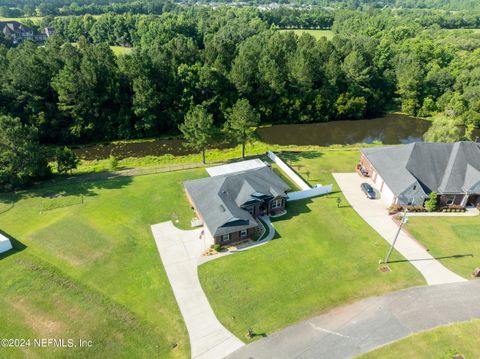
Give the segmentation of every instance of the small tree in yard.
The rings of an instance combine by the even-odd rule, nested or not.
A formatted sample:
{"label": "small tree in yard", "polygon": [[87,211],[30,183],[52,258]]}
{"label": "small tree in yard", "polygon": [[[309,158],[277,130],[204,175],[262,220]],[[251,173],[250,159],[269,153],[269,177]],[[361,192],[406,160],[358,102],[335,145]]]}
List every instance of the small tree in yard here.
{"label": "small tree in yard", "polygon": [[258,126],[260,120],[260,116],[250,104],[247,99],[241,99],[236,102],[234,106],[228,110],[226,115],[227,121],[225,125],[227,132],[232,135],[237,142],[242,144],[242,158],[245,158],[245,146],[247,142],[252,141],[256,126]]}
{"label": "small tree in yard", "polygon": [[73,170],[77,168],[80,161],[74,152],[68,147],[64,147],[63,149],[59,149],[56,154],[57,170],[61,174],[69,172],[71,173]]}
{"label": "small tree in yard", "polygon": [[425,208],[428,212],[432,212],[436,210],[437,206],[437,193],[435,192],[431,192],[429,196],[429,198],[425,203]]}
{"label": "small tree in yard", "polygon": [[196,150],[201,150],[202,154],[202,163],[206,164],[205,155],[205,149],[213,135],[213,116],[207,112],[207,111],[202,105],[197,105],[186,114],[183,122],[179,127],[186,141],[188,146]]}

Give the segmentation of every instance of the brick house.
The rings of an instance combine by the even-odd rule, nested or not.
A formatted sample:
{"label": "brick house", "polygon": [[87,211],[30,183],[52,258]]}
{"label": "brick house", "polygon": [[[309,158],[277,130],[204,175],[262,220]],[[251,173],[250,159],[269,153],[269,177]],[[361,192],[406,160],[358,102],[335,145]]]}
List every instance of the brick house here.
{"label": "brick house", "polygon": [[291,188],[283,181],[268,167],[254,169],[183,182],[187,196],[191,205],[204,225],[206,235],[213,237],[214,243],[222,245],[229,244],[249,239],[259,231],[258,217],[264,215],[272,215],[285,210],[287,197],[286,192]]}
{"label": "brick house", "polygon": [[362,172],[367,174],[377,186],[385,202],[389,205],[400,204],[400,205],[411,204],[422,205],[432,191],[438,194],[438,202],[440,206],[458,205],[463,207],[470,206],[480,206],[480,144],[475,142],[467,141],[453,143],[413,143],[408,145],[374,148],[366,148],[361,150],[361,157],[357,168]]}

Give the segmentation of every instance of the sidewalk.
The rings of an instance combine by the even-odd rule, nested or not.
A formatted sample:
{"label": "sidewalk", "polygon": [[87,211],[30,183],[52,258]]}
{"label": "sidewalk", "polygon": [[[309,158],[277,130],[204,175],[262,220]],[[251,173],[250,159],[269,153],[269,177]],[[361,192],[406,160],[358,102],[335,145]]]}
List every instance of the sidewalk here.
{"label": "sidewalk", "polygon": [[[398,226],[387,213],[383,200],[368,200],[360,188],[361,182],[370,182],[373,186],[369,179],[360,178],[357,173],[334,173],[333,175],[345,197],[350,204],[365,221],[390,244],[393,242],[395,235],[398,230]],[[433,257],[413,238],[404,231],[401,232],[394,248],[403,255],[424,277],[429,285],[462,282],[467,281],[445,267]]]}

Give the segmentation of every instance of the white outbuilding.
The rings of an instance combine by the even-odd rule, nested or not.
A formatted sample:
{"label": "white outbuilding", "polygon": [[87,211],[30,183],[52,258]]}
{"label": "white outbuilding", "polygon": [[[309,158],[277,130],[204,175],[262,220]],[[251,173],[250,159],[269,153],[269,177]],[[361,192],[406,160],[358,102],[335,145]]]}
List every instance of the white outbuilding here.
{"label": "white outbuilding", "polygon": [[1,234],[0,235],[0,253],[3,253],[12,249],[12,245],[9,239]]}

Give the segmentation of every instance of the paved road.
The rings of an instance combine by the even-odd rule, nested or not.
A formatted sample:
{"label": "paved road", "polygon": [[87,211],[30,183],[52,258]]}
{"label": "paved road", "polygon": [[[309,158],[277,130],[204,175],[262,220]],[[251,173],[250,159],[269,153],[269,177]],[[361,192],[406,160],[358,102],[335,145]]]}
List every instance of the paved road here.
{"label": "paved road", "polygon": [[162,260],[176,299],[183,317],[189,334],[192,359],[218,359],[223,358],[244,345],[244,343],[227,330],[217,319],[201,287],[198,277],[197,268],[198,261],[206,245],[203,240],[199,239],[201,229],[186,231],[179,230],[170,221],[152,226],[152,231]]}
{"label": "paved road", "polygon": [[[373,200],[368,200],[360,188],[361,182],[369,182],[373,187],[374,185],[369,179],[361,178],[357,173],[334,173],[334,177],[347,200],[362,218],[389,243],[393,242],[398,226],[387,213],[385,204],[381,199]],[[433,257],[413,238],[406,232],[402,230],[396,243],[395,247],[424,277],[429,285],[462,282],[467,281],[445,267]]]}
{"label": "paved road", "polygon": [[327,313],[287,328],[266,338],[242,348],[230,355],[229,359],[260,359],[264,358],[289,359],[297,358],[334,359],[350,358],[411,334],[454,322],[469,320],[480,317],[480,280],[467,282],[411,288],[379,297],[370,298],[335,309]]}

